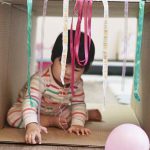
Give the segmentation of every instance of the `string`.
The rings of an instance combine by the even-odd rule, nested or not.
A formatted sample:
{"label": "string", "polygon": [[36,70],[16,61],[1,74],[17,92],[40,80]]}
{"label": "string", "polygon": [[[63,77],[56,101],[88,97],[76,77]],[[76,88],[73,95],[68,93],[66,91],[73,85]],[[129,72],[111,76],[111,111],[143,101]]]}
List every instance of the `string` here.
{"label": "string", "polygon": [[107,85],[108,69],[108,24],[109,12],[108,1],[106,0],[101,1],[103,2],[104,10],[104,32],[103,47],[103,83],[104,99],[104,107],[106,103],[106,93]]}
{"label": "string", "polygon": [[[66,130],[61,123],[61,117],[63,113],[63,110],[65,109],[66,105],[64,108],[64,109],[63,109],[62,105],[63,107],[63,103],[61,103],[61,105],[59,107],[60,112],[59,117],[59,124],[61,128],[62,128],[64,132],[68,132]],[[61,107],[62,107],[62,108],[61,108]]]}
{"label": "string", "polygon": [[139,11],[138,26],[138,33],[137,37],[136,50],[135,63],[134,78],[134,96],[137,101],[140,101],[141,97],[140,99],[139,88],[140,72],[141,57],[141,53],[142,37],[143,27],[144,17],[144,13],[145,1],[141,0],[140,0],[139,5]]}
{"label": "string", "polygon": [[63,85],[65,84],[64,81],[65,71],[66,67],[66,63],[68,48],[68,23],[69,7],[69,0],[64,0],[63,3],[63,48],[61,60],[61,76],[60,74],[61,81]]}
{"label": "string", "polygon": [[122,76],[122,81],[121,88],[123,92],[124,90],[125,85],[125,81],[126,67],[127,56],[128,48],[128,0],[125,0],[124,16],[125,20],[124,21],[124,47],[123,54],[124,58],[123,56],[123,61]]}
{"label": "string", "polygon": [[31,22],[32,18],[31,20],[32,14],[32,0],[27,0],[27,50],[28,62],[27,77],[28,92],[29,97],[30,101],[31,108],[32,106],[33,108],[33,103],[31,98],[30,89],[30,81],[31,83],[30,78],[30,74],[31,76],[30,72],[31,58],[31,32],[32,24]]}
{"label": "string", "polygon": [[[40,56],[40,72],[39,87],[40,91],[42,92],[42,84],[41,86],[42,82],[42,78],[43,66],[43,57],[44,45],[43,47],[44,43],[44,33],[45,19],[47,7],[48,0],[44,0],[43,9],[43,13],[41,25],[41,41]],[[38,107],[38,121],[40,125],[40,115],[41,103],[41,99],[40,99]],[[42,95],[42,93],[41,93],[38,94]],[[40,95],[39,97],[41,97]]]}

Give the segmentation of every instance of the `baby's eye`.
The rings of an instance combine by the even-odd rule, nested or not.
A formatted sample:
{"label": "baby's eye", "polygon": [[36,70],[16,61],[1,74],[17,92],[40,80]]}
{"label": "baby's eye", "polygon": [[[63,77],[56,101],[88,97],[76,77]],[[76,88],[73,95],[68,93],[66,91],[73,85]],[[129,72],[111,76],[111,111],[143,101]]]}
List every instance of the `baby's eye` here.
{"label": "baby's eye", "polygon": [[75,71],[78,72],[82,69],[79,68],[75,68]]}
{"label": "baby's eye", "polygon": [[79,72],[79,70],[75,69],[76,72]]}

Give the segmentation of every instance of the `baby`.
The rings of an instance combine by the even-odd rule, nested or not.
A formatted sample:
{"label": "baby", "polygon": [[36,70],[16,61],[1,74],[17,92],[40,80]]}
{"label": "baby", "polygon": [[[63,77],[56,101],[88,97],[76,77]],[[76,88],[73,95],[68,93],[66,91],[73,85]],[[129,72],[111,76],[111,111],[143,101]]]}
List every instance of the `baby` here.
{"label": "baby", "polygon": [[[85,98],[83,87],[83,81],[80,76],[89,69],[90,65],[94,59],[95,49],[93,41],[91,39],[91,44],[90,46],[88,62],[85,66],[80,66],[75,60],[74,79],[74,94],[72,94],[70,86],[71,80],[71,65],[70,42],[70,31],[68,31],[68,49],[66,69],[65,75],[64,79],[65,85],[62,84],[60,79],[61,67],[62,43],[62,33],[58,36],[55,42],[52,52],[51,59],[53,63],[41,72],[43,73],[39,72],[35,73],[31,78],[30,91],[30,97],[27,89],[27,84],[24,85],[20,92],[18,96],[17,102],[9,109],[7,116],[7,120],[10,126],[20,128],[25,128],[26,130],[25,139],[26,143],[33,144],[37,144],[37,143],[41,144],[41,132],[47,133],[47,127],[57,127],[66,130],[70,133],[74,133],[78,135],[87,135],[91,133],[91,130],[85,127],[85,122],[88,120],[101,121],[101,116],[100,112],[96,109],[86,110],[86,105],[84,100]],[[82,61],[84,58],[84,33],[81,33],[80,43],[79,48],[79,57]],[[73,31],[73,38],[75,34],[75,31]],[[40,123],[38,119],[40,117]],[[40,115],[38,118],[38,113]]]}

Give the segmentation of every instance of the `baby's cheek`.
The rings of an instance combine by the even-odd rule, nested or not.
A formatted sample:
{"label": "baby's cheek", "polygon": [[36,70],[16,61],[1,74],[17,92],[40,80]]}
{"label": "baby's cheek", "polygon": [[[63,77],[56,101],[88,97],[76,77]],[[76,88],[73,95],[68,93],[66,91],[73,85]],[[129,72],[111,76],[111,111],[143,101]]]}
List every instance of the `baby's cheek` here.
{"label": "baby's cheek", "polygon": [[81,78],[79,77],[75,77],[75,82],[79,80]]}

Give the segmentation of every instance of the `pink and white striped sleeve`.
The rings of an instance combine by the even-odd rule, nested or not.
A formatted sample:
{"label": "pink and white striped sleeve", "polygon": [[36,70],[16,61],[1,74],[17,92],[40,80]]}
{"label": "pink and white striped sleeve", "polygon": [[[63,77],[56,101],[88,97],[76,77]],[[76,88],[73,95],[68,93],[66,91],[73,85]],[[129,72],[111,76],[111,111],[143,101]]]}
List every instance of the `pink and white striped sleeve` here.
{"label": "pink and white striped sleeve", "polygon": [[[38,109],[41,99],[43,90],[44,90],[44,85],[45,85],[43,81],[41,80],[39,75],[35,74],[31,79],[30,90],[30,95],[29,97],[28,90],[27,90],[25,95],[24,98],[22,111],[23,113],[23,118],[25,126],[26,128],[26,125],[32,122],[38,123],[38,119],[37,115]],[[30,101],[32,101],[32,107],[30,102]]]}
{"label": "pink and white striped sleeve", "polygon": [[87,118],[86,105],[84,100],[85,98],[85,96],[83,88],[83,81],[81,80],[77,85],[77,87],[75,84],[74,96],[73,96],[71,101],[72,113],[72,120],[71,125],[77,125],[84,126],[85,122],[85,121]]}

